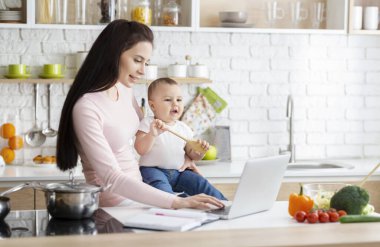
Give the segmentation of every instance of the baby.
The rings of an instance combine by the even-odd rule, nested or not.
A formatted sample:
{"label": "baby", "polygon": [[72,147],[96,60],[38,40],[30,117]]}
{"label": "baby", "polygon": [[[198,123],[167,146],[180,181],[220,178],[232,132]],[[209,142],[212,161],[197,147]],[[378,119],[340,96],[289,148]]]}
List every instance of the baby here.
{"label": "baby", "polygon": [[171,193],[183,193],[181,196],[194,195],[202,193],[213,196],[221,200],[227,200],[222,193],[210,184],[200,173],[193,160],[200,160],[208,149],[209,145],[206,141],[197,140],[205,152],[199,152],[195,151],[181,139],[165,130],[169,128],[192,140],[193,132],[185,123],[179,121],[184,109],[182,93],[180,88],[176,81],[169,78],[161,78],[154,81],[149,85],[148,92],[148,103],[155,117],[147,117],[142,120],[140,124],[139,130],[136,135],[135,147],[137,151],[141,156],[140,161],[140,169],[144,182],[158,189]]}

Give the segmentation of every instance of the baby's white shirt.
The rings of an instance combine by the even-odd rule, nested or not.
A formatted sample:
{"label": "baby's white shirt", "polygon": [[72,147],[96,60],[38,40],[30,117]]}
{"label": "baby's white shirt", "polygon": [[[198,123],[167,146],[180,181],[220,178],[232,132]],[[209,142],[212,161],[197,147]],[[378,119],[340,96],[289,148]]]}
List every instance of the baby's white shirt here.
{"label": "baby's white shirt", "polygon": [[[142,166],[153,167],[157,167],[165,169],[178,169],[184,164],[185,160],[185,152],[184,148],[186,144],[186,142],[173,134],[167,131],[166,131],[155,137],[155,141],[150,151],[140,157],[139,165]],[[190,127],[184,123],[180,121],[176,121],[174,125],[168,126],[173,130],[184,136],[189,139],[193,138],[193,133]],[[148,134],[150,130],[150,125],[154,118],[152,117],[145,117],[140,123],[139,130]]]}

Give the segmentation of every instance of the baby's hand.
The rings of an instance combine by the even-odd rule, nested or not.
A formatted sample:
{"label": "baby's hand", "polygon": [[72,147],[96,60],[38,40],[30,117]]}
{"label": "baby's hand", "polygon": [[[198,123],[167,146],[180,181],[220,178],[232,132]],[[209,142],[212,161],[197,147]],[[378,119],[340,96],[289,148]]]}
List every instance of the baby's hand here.
{"label": "baby's hand", "polygon": [[187,169],[191,170],[196,173],[200,175],[201,175],[200,171],[193,161],[189,159],[185,159],[185,161],[184,165],[183,165],[177,170],[180,172],[182,172]]}
{"label": "baby's hand", "polygon": [[197,142],[200,144],[204,151],[207,151],[209,149],[210,145],[207,141],[198,139]]}
{"label": "baby's hand", "polygon": [[154,136],[157,136],[162,133],[166,130],[166,126],[164,122],[158,119],[154,119],[151,124],[150,127],[150,134]]}

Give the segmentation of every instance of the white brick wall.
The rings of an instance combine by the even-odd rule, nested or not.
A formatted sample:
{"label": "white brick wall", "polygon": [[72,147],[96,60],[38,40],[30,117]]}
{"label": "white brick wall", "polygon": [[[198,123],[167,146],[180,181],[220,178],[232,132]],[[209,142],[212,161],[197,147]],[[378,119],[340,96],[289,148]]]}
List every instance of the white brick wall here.
{"label": "white brick wall", "polygon": [[[158,65],[163,73],[166,66],[174,62],[185,63],[184,56],[188,54],[192,56],[192,61],[207,64],[214,84],[208,85],[229,102],[229,106],[217,119],[216,124],[231,125],[231,133],[232,157],[255,157],[273,154],[288,144],[288,123],[286,119],[286,101],[288,93],[294,95],[295,115],[294,136],[298,158],[321,158],[380,157],[380,36],[361,36],[306,34],[265,34],[229,33],[156,32],[154,52],[151,60]],[[73,54],[78,51],[88,50],[100,31],[96,30],[55,30],[1,29],[0,34],[0,73],[5,74],[7,65],[11,63],[25,63],[30,65],[34,76],[40,74],[42,65],[46,63],[65,63],[68,77],[75,75],[75,60]],[[18,113],[21,117],[24,132],[33,126],[34,102],[32,84],[0,84],[0,115]],[[53,85],[51,102],[52,126],[57,129],[62,105],[69,89],[69,85]],[[40,100],[37,122],[40,127],[47,126],[47,90],[45,85],[41,85],[39,90]],[[41,148],[24,148],[25,159],[29,159],[40,153],[46,155],[55,153],[55,138],[49,138]],[[195,93],[197,85],[183,85],[185,95],[190,102]],[[146,86],[138,85],[135,89],[138,100],[146,96]]]}

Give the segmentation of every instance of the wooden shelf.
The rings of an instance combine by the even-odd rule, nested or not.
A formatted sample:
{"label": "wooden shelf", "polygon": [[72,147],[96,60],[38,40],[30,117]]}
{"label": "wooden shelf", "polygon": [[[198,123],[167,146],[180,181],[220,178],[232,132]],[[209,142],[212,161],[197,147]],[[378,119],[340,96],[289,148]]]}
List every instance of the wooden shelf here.
{"label": "wooden shelf", "polygon": [[[37,84],[35,83],[42,84],[71,84],[73,81],[73,79],[42,79],[38,78],[24,79],[8,79],[0,78],[0,83],[28,83]],[[171,78],[173,79],[179,83],[184,84],[195,84],[205,83],[209,83],[213,82],[210,79],[206,78],[192,78],[188,77],[190,78]],[[153,80],[139,80],[138,83],[141,84],[148,84]]]}

